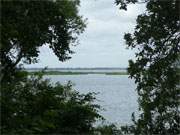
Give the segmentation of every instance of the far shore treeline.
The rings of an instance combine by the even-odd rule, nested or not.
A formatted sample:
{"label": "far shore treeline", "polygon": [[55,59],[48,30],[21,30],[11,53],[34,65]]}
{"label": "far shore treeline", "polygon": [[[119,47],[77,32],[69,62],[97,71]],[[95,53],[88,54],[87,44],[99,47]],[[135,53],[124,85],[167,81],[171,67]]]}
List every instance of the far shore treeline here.
{"label": "far shore treeline", "polygon": [[82,75],[95,74],[112,75],[128,75],[127,70],[126,68],[49,68],[45,69],[41,68],[27,68],[23,70],[28,71],[29,76],[30,75],[35,74],[40,71],[42,71],[42,74],[45,75]]}

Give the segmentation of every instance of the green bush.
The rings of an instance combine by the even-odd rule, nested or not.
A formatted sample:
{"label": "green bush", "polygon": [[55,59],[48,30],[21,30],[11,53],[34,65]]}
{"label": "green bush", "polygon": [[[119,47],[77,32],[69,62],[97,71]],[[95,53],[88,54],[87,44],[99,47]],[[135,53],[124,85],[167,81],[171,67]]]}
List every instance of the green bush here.
{"label": "green bush", "polygon": [[96,127],[95,131],[95,135],[123,135],[123,133],[120,127],[119,129],[115,124],[101,124],[100,126]]}
{"label": "green bush", "polygon": [[25,77],[17,81],[14,80],[13,83],[2,83],[1,88],[1,128],[2,134],[51,134],[89,134],[93,132],[93,123],[98,119],[103,119],[101,115],[97,114],[100,109],[100,106],[94,103],[95,98],[94,95],[95,93],[82,94],[72,89],[72,86],[70,82],[65,85],[62,85],[58,83],[54,85],[49,82],[49,80],[44,80],[40,74],[39,76],[35,75],[37,76]]}

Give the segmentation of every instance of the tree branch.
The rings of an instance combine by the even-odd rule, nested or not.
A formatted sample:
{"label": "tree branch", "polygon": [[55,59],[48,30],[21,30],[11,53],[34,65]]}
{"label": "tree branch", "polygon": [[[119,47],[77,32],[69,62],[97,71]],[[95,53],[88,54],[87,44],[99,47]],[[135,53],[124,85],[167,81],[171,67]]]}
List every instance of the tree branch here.
{"label": "tree branch", "polygon": [[23,56],[22,53],[24,51],[20,51],[20,52],[17,57],[16,61],[12,64],[12,68],[14,68],[21,60]]}

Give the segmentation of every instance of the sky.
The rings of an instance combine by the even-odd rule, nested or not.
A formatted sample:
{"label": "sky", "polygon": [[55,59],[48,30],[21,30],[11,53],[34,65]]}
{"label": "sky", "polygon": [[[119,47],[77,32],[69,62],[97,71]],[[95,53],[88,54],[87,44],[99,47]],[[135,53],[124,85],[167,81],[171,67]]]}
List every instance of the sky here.
{"label": "sky", "polygon": [[134,57],[135,51],[130,49],[127,49],[123,38],[124,34],[129,32],[132,33],[136,24],[136,20],[137,16],[145,11],[145,6],[141,4],[138,5],[136,4],[129,5],[127,11],[121,10],[114,4],[114,0],[81,0],[81,6],[79,9],[79,14],[86,18],[87,18],[87,26],[83,34],[79,35],[79,45],[71,49],[76,53],[71,55],[72,57],[71,59],[61,63],[49,48],[45,46],[40,48],[39,62],[35,64],[27,65],[24,67],[33,68],[31,67],[40,68],[46,67],[51,68],[59,68],[64,67],[62,68],[91,67],[119,67],[124,68],[128,66],[128,60],[136,58]]}

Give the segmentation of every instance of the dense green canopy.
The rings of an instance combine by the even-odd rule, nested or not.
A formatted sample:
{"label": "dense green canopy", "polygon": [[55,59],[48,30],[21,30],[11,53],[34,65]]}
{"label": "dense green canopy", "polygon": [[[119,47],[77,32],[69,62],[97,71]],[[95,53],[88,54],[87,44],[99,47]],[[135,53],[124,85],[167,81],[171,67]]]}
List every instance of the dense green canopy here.
{"label": "dense green canopy", "polygon": [[2,71],[5,69],[11,69],[15,67],[20,61],[31,64],[29,63],[37,62],[37,58],[39,54],[39,47],[46,45],[50,47],[53,51],[60,61],[64,61],[70,58],[69,54],[73,53],[70,48],[70,45],[76,45],[77,37],[84,30],[85,26],[84,20],[82,18],[78,13],[78,8],[80,3],[79,0],[75,0],[71,1],[67,0],[55,0],[57,1],[52,0],[42,1],[38,0],[34,1],[30,0],[26,1],[20,0],[14,0],[10,1],[2,0],[1,3],[1,26],[0,24],[1,32],[1,45],[0,49],[1,53],[1,65]]}
{"label": "dense green canopy", "polygon": [[137,48],[136,59],[135,61],[129,60],[129,69],[130,77],[134,78],[137,85],[137,90],[139,97],[139,108],[141,113],[139,119],[134,121],[135,123],[133,132],[138,135],[141,134],[145,135],[152,134],[175,135],[179,133],[180,126],[179,105],[179,101],[180,91],[179,84],[180,76],[178,72],[178,67],[180,52],[180,34],[179,30],[180,26],[180,19],[179,15],[180,1],[178,0],[116,0],[116,4],[118,4],[121,9],[126,9],[128,3],[142,3],[146,4],[146,12],[138,16],[137,20],[137,24],[135,30],[133,34],[127,33],[124,37],[129,48]]}
{"label": "dense green canopy", "polygon": [[2,134],[11,135],[22,135],[45,134],[55,134],[60,135],[74,134],[72,135],[88,134],[94,131],[93,124],[96,120],[102,119],[102,116],[98,113],[100,109],[100,106],[94,103],[95,97],[94,98],[95,93],[80,94],[80,92],[73,90],[71,82],[64,86],[58,83],[52,84],[47,80],[43,79],[40,74],[35,76],[28,77],[23,75],[23,72],[19,73],[22,77],[8,85],[2,85],[1,92],[0,109],[1,107],[1,124],[0,126]]}

